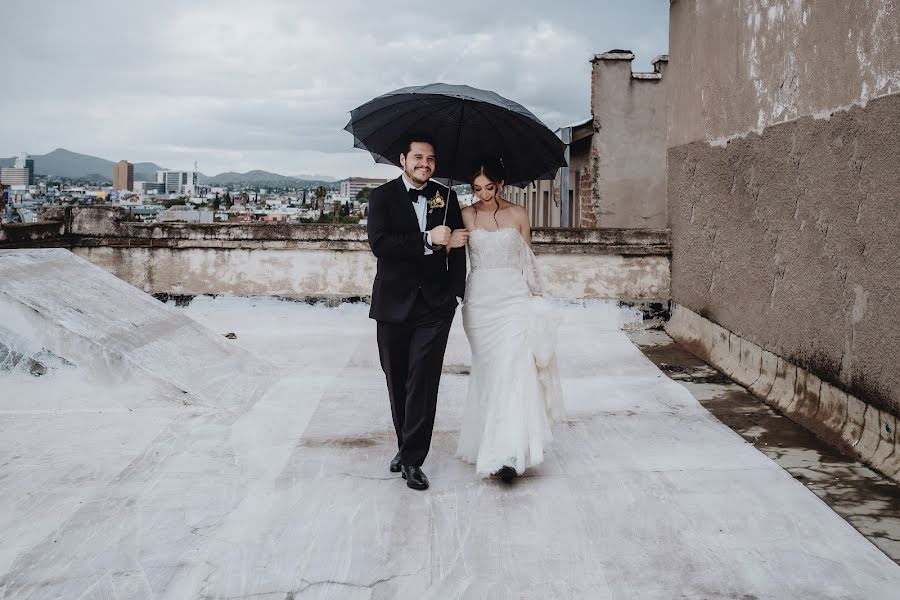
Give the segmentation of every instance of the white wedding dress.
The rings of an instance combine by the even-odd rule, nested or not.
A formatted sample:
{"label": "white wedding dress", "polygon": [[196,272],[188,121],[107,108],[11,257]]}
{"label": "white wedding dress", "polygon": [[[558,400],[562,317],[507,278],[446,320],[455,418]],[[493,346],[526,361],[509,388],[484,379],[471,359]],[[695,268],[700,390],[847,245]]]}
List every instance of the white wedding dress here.
{"label": "white wedding dress", "polygon": [[504,466],[513,467],[519,474],[543,461],[545,447],[552,438],[551,425],[563,417],[562,396],[555,356],[556,331],[558,324],[556,313],[543,297],[531,297],[531,292],[541,293],[541,284],[533,253],[516,228],[502,228],[496,231],[473,229],[468,240],[468,250],[471,269],[466,282],[465,301],[462,308],[463,324],[470,344],[472,361],[467,398],[456,455],[475,466],[477,475],[488,476]]}

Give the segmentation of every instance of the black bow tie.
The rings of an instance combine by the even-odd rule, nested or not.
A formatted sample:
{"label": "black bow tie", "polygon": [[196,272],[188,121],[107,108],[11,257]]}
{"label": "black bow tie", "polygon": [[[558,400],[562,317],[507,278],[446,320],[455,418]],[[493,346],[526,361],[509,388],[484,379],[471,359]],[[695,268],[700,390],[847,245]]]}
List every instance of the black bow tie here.
{"label": "black bow tie", "polygon": [[427,186],[419,190],[411,188],[408,191],[409,196],[411,201],[415,203],[419,201],[419,196],[427,196],[426,192]]}

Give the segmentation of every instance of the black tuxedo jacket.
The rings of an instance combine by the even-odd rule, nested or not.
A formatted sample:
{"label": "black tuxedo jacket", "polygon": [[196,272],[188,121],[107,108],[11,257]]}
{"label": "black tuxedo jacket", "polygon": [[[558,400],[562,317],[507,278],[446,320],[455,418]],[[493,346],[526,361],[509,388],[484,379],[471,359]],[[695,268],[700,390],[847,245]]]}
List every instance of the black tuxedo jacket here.
{"label": "black tuxedo jacket", "polygon": [[[409,315],[420,289],[426,303],[436,312],[446,312],[451,315],[457,304],[456,296],[464,297],[466,266],[465,248],[450,249],[449,256],[444,248],[438,248],[430,255],[424,255],[425,247],[416,212],[401,177],[375,188],[370,194],[368,205],[368,242],[377,260],[377,271],[374,282],[369,317],[378,321],[402,323]],[[447,194],[447,188],[432,181],[428,185],[426,197],[430,202],[436,191],[440,192],[445,204],[443,208],[426,209],[426,232],[443,223],[445,209],[447,213],[446,225],[452,230],[464,228],[461,212],[455,193]]]}

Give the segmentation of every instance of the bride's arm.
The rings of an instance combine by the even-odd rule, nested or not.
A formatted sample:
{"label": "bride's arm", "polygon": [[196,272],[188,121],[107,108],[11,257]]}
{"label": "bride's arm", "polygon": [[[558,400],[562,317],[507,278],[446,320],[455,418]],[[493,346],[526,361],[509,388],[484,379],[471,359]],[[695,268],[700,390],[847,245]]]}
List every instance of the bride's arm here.
{"label": "bride's arm", "polygon": [[523,266],[525,278],[530,291],[533,296],[542,296],[543,284],[536,262],[535,256],[531,247],[531,233],[527,210],[522,207],[518,212],[517,218],[519,230],[526,244],[524,251],[524,259],[525,263]]}
{"label": "bride's arm", "polygon": [[519,231],[526,243],[530,249],[532,243],[529,219],[527,210],[523,207],[518,207],[517,216],[517,224]]}

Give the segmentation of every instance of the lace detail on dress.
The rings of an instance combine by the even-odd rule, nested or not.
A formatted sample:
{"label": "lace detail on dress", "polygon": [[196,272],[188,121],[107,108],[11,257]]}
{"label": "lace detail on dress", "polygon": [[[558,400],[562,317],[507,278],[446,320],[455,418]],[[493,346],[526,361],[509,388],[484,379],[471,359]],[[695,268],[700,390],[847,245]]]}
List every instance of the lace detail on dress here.
{"label": "lace detail on dress", "polygon": [[523,270],[528,287],[532,294],[538,295],[542,295],[543,291],[543,283],[540,272],[537,266],[535,255],[529,246],[523,243],[524,251],[524,261]]}
{"label": "lace detail on dress", "polygon": [[543,289],[542,281],[533,252],[524,240],[518,230],[514,228],[501,228],[495,231],[480,229],[474,229],[470,236],[470,242],[468,246],[471,270],[498,268],[513,268],[521,271],[530,291],[535,294],[541,294]]}

